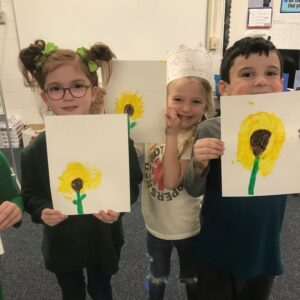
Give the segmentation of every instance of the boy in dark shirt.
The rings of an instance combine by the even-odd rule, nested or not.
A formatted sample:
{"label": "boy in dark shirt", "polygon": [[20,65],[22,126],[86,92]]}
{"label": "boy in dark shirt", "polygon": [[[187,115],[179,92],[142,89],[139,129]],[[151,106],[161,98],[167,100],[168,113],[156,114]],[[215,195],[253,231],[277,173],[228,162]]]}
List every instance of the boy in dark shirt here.
{"label": "boy in dark shirt", "polygon": [[[214,118],[201,123],[198,128],[193,154],[193,159],[185,176],[184,185],[187,191],[193,196],[204,194],[204,202],[202,210],[202,226],[198,241],[199,277],[199,290],[201,299],[210,300],[246,300],[250,299],[265,300],[269,298],[274,276],[281,274],[283,270],[280,255],[280,232],[284,215],[286,200],[286,195],[251,197],[222,197],[221,186],[221,161],[220,157],[224,152],[224,144],[220,139],[220,118]],[[255,38],[247,37],[238,41],[226,51],[221,64],[221,78],[219,86],[221,95],[238,95],[271,93],[283,91],[282,71],[282,59],[275,46],[270,42],[261,37]]]}

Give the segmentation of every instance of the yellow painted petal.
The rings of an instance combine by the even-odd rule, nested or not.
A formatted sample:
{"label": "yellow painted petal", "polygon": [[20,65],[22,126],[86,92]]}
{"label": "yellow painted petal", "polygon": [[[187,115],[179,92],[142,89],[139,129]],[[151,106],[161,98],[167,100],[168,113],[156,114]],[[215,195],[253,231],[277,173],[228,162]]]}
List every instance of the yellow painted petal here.
{"label": "yellow painted petal", "polygon": [[244,121],[242,122],[238,136],[238,144],[237,157],[240,163],[246,168],[250,170],[252,169],[255,157],[250,143],[251,137],[253,133],[259,130],[265,130],[270,131],[271,135],[269,140],[267,146],[260,156],[259,170],[259,174],[263,176],[269,175],[279,155],[285,140],[285,129],[281,120],[273,113],[261,112],[256,113],[248,115]]}
{"label": "yellow painted petal", "polygon": [[94,189],[98,187],[101,183],[102,175],[101,171],[95,168],[88,167],[78,162],[70,162],[59,178],[60,182],[58,189],[59,192],[70,195],[74,194],[74,190],[72,188],[72,181],[78,178],[82,180],[83,184],[81,192],[83,192],[89,189]]}
{"label": "yellow painted petal", "polygon": [[115,112],[119,114],[123,114],[126,113],[126,106],[130,106],[133,110],[132,114],[130,114],[131,119],[134,121],[140,118],[143,114],[144,110],[144,106],[142,100],[142,96],[138,96],[136,92],[123,92],[117,100],[115,111]]}

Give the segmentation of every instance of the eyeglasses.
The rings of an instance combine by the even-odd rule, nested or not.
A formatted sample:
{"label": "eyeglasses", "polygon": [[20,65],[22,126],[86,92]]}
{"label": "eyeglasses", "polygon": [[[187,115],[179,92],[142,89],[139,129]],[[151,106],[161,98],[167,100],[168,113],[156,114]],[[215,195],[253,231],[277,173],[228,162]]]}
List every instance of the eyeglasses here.
{"label": "eyeglasses", "polygon": [[61,87],[63,86],[56,85],[49,87],[48,88],[44,90],[49,98],[56,101],[57,100],[62,100],[65,95],[66,90],[75,98],[80,98],[84,97],[87,93],[88,88],[92,86],[90,85],[85,85],[81,83],[73,83],[75,84],[71,84],[68,88]]}

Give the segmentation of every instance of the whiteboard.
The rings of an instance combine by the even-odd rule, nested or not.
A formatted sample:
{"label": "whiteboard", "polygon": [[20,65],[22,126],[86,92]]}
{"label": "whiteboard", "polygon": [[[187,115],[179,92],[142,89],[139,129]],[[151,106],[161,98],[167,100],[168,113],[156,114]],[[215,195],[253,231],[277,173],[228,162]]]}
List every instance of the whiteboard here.
{"label": "whiteboard", "polygon": [[81,46],[89,47],[95,42],[104,42],[109,46],[119,59],[126,60],[156,60],[165,59],[167,50],[174,48],[181,44],[194,48],[200,41],[205,45],[207,14],[207,0],[84,0],[13,0],[20,46],[22,48],[26,47],[35,40],[39,38],[53,42],[62,48],[70,48],[75,49]]}

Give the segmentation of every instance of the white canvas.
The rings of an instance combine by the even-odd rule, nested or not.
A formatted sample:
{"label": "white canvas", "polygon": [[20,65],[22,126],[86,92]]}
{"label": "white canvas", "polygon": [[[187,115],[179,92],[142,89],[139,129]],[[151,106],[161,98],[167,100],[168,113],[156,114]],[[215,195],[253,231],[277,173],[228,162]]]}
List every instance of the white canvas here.
{"label": "white canvas", "polygon": [[[298,130],[300,127],[300,92],[270,93],[269,94],[242,96],[225,96],[221,97],[221,133],[222,139],[225,143],[225,152],[222,158],[222,192],[223,196],[250,196],[248,190],[251,174],[251,170],[244,167],[237,157],[238,145],[238,136],[242,122],[251,114],[250,121],[252,116],[260,112],[264,112],[275,115],[280,121],[283,126],[285,134],[284,141],[277,157],[274,161],[273,167],[268,175],[263,176],[258,173],[256,177],[253,196],[279,194],[300,193],[300,187],[299,173],[300,167],[300,140]],[[280,148],[279,142],[276,149]],[[269,149],[271,154],[273,149]]]}
{"label": "white canvas", "polygon": [[[83,214],[97,213],[102,209],[104,210],[111,209],[118,212],[126,212],[130,211],[129,157],[128,148],[128,139],[127,116],[123,115],[82,115],[80,116],[50,116],[45,118],[49,171],[53,206],[65,214],[70,215],[74,215],[79,214],[77,204],[73,204],[72,200],[77,200],[76,191],[71,188],[72,194],[66,194],[65,189],[70,186],[69,182],[73,179],[81,177],[84,183],[92,182],[89,188],[82,193],[79,189],[80,195],[84,194],[86,195],[82,202],[83,210]],[[88,175],[80,169],[80,176],[78,176],[78,170],[73,163],[81,163],[86,169],[95,171]],[[71,179],[63,177],[64,171],[69,172]]]}
{"label": "white canvas", "polygon": [[116,108],[117,103],[127,92],[130,99],[139,98],[138,103],[141,103],[143,112],[138,114],[138,118],[130,122],[136,122],[135,127],[130,130],[130,135],[136,143],[164,143],[165,139],[164,133],[165,129],[166,93],[166,63],[162,61],[114,61],[112,76],[106,89],[107,93],[105,97],[105,111],[108,113],[117,113]]}

